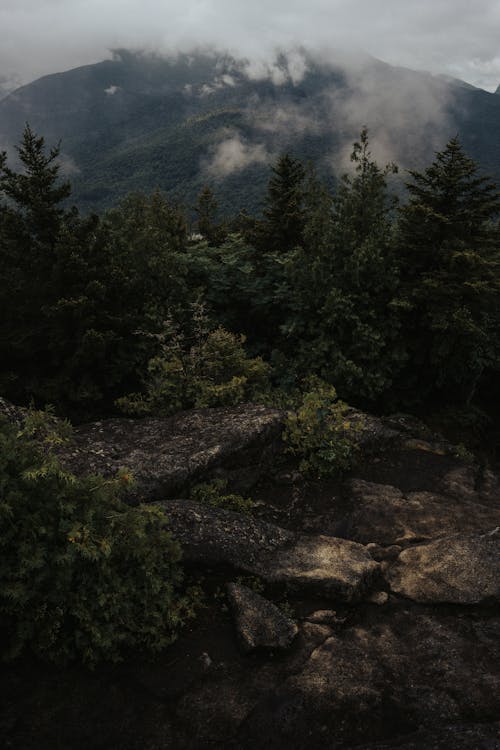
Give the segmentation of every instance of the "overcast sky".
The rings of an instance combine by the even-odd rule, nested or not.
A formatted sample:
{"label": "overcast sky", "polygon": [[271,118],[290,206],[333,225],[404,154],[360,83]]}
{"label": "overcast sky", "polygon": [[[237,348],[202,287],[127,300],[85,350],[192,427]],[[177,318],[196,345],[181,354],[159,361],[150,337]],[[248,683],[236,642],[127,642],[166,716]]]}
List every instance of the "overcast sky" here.
{"label": "overcast sky", "polygon": [[312,49],[341,48],[363,50],[387,62],[455,76],[489,90],[495,90],[500,81],[500,0],[0,0],[0,81],[16,76],[19,82],[26,82],[42,75],[101,60],[109,56],[109,49],[119,47],[142,48],[169,51],[207,44],[227,49],[239,56],[268,57],[277,49],[299,44]]}

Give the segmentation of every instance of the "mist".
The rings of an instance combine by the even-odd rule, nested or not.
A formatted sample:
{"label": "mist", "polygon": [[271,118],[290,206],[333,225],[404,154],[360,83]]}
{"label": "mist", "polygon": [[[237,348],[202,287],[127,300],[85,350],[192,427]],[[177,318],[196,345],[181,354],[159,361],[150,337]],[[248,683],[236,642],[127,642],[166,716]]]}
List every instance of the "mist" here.
{"label": "mist", "polygon": [[500,81],[500,56],[498,52],[498,30],[500,26],[500,3],[496,0],[478,0],[474,3],[458,0],[313,0],[306,4],[295,0],[270,0],[265,3],[248,3],[241,0],[183,0],[96,0],[2,0],[0,8],[0,96],[20,82],[27,82],[42,75],[105,59],[112,48],[142,49],[169,54],[204,46],[226,50],[237,57],[247,57],[257,71],[270,65],[278,50],[301,46],[323,55],[363,51],[389,63],[453,76],[492,91]]}

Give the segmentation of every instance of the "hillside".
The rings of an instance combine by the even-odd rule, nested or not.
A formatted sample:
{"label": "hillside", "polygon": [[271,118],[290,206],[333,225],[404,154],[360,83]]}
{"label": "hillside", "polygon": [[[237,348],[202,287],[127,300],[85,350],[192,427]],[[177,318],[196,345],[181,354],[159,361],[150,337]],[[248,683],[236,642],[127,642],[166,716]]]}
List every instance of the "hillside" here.
{"label": "hillside", "polygon": [[321,173],[332,178],[347,165],[350,145],[364,124],[369,126],[374,153],[381,161],[394,160],[404,167],[419,167],[457,131],[467,151],[482,167],[500,179],[500,97],[455,80],[393,67],[371,58],[340,64],[319,62],[302,53],[282,57],[266,70],[255,72],[245,62],[212,53],[179,56],[175,60],[121,51],[107,61],[48,76],[21,87],[0,102],[0,144],[9,150],[18,141],[26,120],[50,142],[62,141],[63,168],[72,181],[74,201],[84,210],[106,208],[131,191],[149,191],[157,187],[189,204],[205,183],[213,186],[225,211],[258,210],[268,175],[268,165],[284,149],[315,164]]}

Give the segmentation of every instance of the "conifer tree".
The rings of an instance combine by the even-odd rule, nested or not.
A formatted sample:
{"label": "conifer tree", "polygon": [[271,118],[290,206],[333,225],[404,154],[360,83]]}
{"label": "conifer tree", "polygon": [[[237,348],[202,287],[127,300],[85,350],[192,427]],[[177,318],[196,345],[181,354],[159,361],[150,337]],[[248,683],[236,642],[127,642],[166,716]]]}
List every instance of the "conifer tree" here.
{"label": "conifer tree", "polygon": [[305,171],[301,162],[287,154],[283,154],[272,168],[272,175],[269,181],[263,214],[264,219],[260,226],[259,243],[264,251],[269,252],[285,253],[302,243],[305,223],[304,200],[304,184]]}
{"label": "conifer tree", "polygon": [[334,384],[343,398],[373,400],[390,387],[395,373],[399,369],[402,353],[397,341],[397,317],[392,305],[398,282],[392,246],[391,210],[394,204],[387,187],[387,175],[396,170],[393,164],[381,169],[371,155],[367,130],[363,128],[359,141],[354,143],[351,158],[354,170],[343,177],[337,192],[332,198],[316,179],[309,180],[306,193],[307,219],[304,234],[304,247],[298,250],[288,264],[292,289],[289,295],[294,304],[283,330],[290,336],[301,338],[294,345],[293,361],[300,364],[303,369],[312,368],[325,379]]}
{"label": "conifer tree", "polygon": [[211,246],[216,246],[222,243],[226,238],[226,231],[224,226],[217,221],[218,203],[213,192],[209,186],[204,186],[198,197],[194,210],[196,215],[196,229]]}
{"label": "conifer tree", "polygon": [[406,311],[405,334],[410,354],[411,372],[406,374],[406,383],[413,381],[415,390],[422,396],[434,394],[449,400],[470,401],[486,371],[500,367],[500,233],[498,221],[500,198],[496,185],[490,178],[481,175],[475,162],[464,153],[458,137],[453,137],[424,172],[410,171],[412,181],[407,185],[410,199],[400,212],[398,243],[403,292],[400,303]]}

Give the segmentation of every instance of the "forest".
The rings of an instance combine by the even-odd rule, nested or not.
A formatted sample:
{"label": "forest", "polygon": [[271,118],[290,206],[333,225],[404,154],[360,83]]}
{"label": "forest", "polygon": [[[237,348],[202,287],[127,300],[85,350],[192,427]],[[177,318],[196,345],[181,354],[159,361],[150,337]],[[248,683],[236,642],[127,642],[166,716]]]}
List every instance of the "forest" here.
{"label": "forest", "polygon": [[59,178],[58,149],[51,149],[27,126],[18,149],[21,171],[10,168],[5,153],[0,156],[0,289],[2,316],[0,323],[0,392],[18,404],[53,405],[59,415],[80,421],[122,411],[166,414],[195,406],[213,406],[258,398],[259,392],[291,392],[311,375],[335,386],[339,397],[363,408],[449,414],[480,429],[490,424],[500,365],[500,258],[499,193],[493,181],[481,173],[454,136],[423,172],[408,172],[406,194],[398,200],[388,186],[396,165],[378,165],[371,156],[368,131],[364,128],[351,151],[352,170],[343,176],[333,194],[307,166],[285,153],[272,167],[261,215],[219,216],[215,191],[206,186],[194,207],[174,205],[158,191],[150,195],[134,194],[101,215],[82,215],[70,202],[70,185]]}

